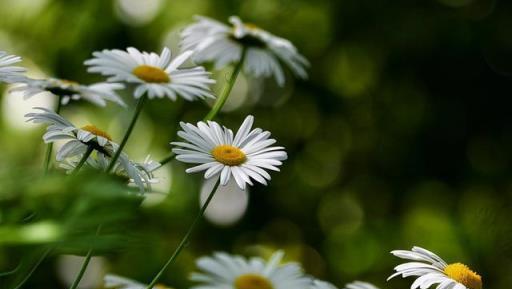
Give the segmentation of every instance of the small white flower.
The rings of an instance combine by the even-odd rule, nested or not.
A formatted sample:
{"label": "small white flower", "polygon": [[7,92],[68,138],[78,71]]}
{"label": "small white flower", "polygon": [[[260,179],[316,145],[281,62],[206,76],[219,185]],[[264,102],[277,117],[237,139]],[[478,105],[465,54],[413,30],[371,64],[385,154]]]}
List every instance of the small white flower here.
{"label": "small white flower", "polygon": [[176,159],[186,163],[195,163],[200,165],[187,169],[187,174],[206,170],[204,177],[207,179],[220,174],[220,185],[226,186],[232,175],[240,189],[245,190],[246,184],[253,185],[251,178],[264,185],[272,178],[265,170],[280,171],[277,167],[281,165],[283,160],[288,159],[284,147],[272,146],[277,140],[269,138],[272,134],[259,128],[253,129],[254,116],[247,116],[235,136],[233,131],[212,121],[204,122],[198,122],[196,127],[189,123],[180,123],[183,130],[178,132],[179,136],[188,142],[174,142],[170,144],[180,147],[172,149],[177,155]]}
{"label": "small white flower", "polygon": [[283,86],[285,82],[285,76],[281,64],[283,63],[298,77],[303,79],[307,78],[306,69],[309,65],[308,61],[298,52],[296,47],[288,40],[278,37],[250,23],[243,23],[239,17],[233,16],[229,18],[230,26],[206,17],[196,16],[197,22],[184,29],[182,33],[182,49],[195,51],[193,58],[197,63],[208,62],[214,62],[215,68],[219,69],[227,65],[241,60],[243,48],[247,49],[244,65],[244,72],[255,77],[269,77],[273,75],[279,85]]}
{"label": "small white flower", "polygon": [[171,61],[171,53],[168,48],[164,48],[161,54],[143,52],[131,47],[125,51],[116,49],[112,50],[105,50],[93,53],[94,58],[86,61],[85,64],[89,66],[88,71],[94,73],[99,73],[106,76],[110,76],[107,81],[114,82],[123,81],[128,83],[132,83],[136,85],[134,96],[138,98],[147,93],[148,97],[152,98],[156,97],[160,98],[167,97],[175,101],[178,95],[190,101],[207,97],[214,98],[208,86],[216,82],[208,77],[210,75],[203,67],[183,68],[179,68],[191,55],[192,51],[187,51],[179,55]]}
{"label": "small white flower", "polygon": [[318,280],[314,280],[313,283],[312,289],[337,289],[337,287],[330,283],[324,281]]}
{"label": "small white flower", "polygon": [[21,92],[24,98],[27,99],[35,95],[45,92],[49,92],[62,97],[62,104],[65,105],[71,100],[75,100],[84,99],[98,106],[105,106],[107,101],[112,101],[122,106],[126,106],[119,95],[114,91],[124,89],[124,85],[117,83],[98,83],[90,85],[83,85],[73,81],[52,78],[46,79],[35,79],[25,78],[21,81],[21,85],[11,90]]}
{"label": "small white flower", "polygon": [[[107,274],[104,278],[104,288],[107,289],[144,289],[148,286],[128,278],[110,274]],[[153,289],[168,289],[170,288],[160,284],[158,284],[153,287]]]}
{"label": "small white flower", "polygon": [[26,70],[24,68],[16,66],[11,65],[21,62],[21,57],[13,55],[10,55],[3,51],[0,51],[0,82],[12,83],[16,82],[24,77],[23,74]]}
{"label": "small white flower", "polygon": [[[104,166],[119,148],[118,144],[112,141],[112,138],[105,132],[92,125],[88,125],[78,128],[61,116],[50,110],[43,108],[36,107],[35,109],[43,112],[31,113],[25,115],[28,122],[48,124],[46,132],[43,136],[44,143],[52,143],[61,140],[66,141],[56,153],[56,159],[60,162],[68,160],[67,166],[76,165],[79,159],[86,153],[88,147],[92,146],[96,152],[96,160],[92,154],[87,160],[90,165]],[[145,185],[150,186],[152,176],[150,172],[145,169],[144,165],[137,165],[130,161],[126,153],[122,153],[116,163],[117,171],[122,172],[129,176],[139,188],[142,193],[145,189]]]}
{"label": "small white flower", "polygon": [[358,281],[354,281],[354,282],[346,284],[345,287],[345,289],[379,289],[379,288],[372,284],[367,282]]}
{"label": "small white flower", "polygon": [[412,276],[418,277],[411,286],[411,289],[421,288],[426,289],[437,283],[436,289],[482,289],[482,281],[481,276],[474,272],[467,266],[461,263],[448,264],[437,255],[425,249],[418,247],[413,247],[411,251],[403,250],[397,250],[390,252],[394,255],[400,258],[413,261],[399,265],[394,268],[396,272],[387,279],[389,280],[397,276],[407,277]]}
{"label": "small white flower", "polygon": [[224,253],[216,253],[211,257],[202,257],[196,261],[198,268],[203,272],[191,274],[191,280],[203,283],[191,288],[194,289],[265,289],[310,289],[312,280],[305,277],[301,268],[297,263],[280,264],[283,256],[283,252],[279,251],[272,255],[270,259],[266,261],[261,258],[255,257],[248,259],[241,256],[235,256]]}

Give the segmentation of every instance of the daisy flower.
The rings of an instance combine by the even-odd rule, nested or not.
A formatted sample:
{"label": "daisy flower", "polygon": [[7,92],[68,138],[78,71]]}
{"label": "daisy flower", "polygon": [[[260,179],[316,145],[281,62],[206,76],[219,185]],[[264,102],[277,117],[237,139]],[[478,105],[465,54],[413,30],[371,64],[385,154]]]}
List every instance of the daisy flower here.
{"label": "daisy flower", "polygon": [[[146,186],[146,191],[150,192],[152,184],[158,183],[158,179],[154,178],[153,171],[161,165],[157,161],[151,160],[149,156],[147,156],[143,163],[138,163],[130,161],[126,158],[120,157],[119,161],[114,165],[113,172],[116,176],[127,179],[130,184],[135,184],[143,192]],[[111,158],[102,153],[96,153],[96,155],[91,155],[86,161],[86,165],[94,169],[101,171],[105,171],[110,164]],[[77,166],[81,158],[80,156],[70,158],[61,163],[60,167],[64,169],[69,173],[73,172]]]}
{"label": "daisy flower", "polygon": [[[113,288],[114,289],[144,289],[148,286],[128,278],[110,274],[107,274],[104,278],[104,288],[107,289]],[[153,287],[155,289],[170,289],[170,288],[160,284],[158,284]]]}
{"label": "daisy flower", "polygon": [[212,121],[204,122],[198,122],[196,127],[189,123],[180,123],[182,130],[178,132],[179,136],[188,142],[172,142],[171,144],[178,147],[172,150],[177,154],[176,159],[183,162],[201,164],[186,170],[187,174],[206,170],[204,175],[206,179],[220,175],[220,185],[226,186],[232,175],[240,189],[245,190],[246,184],[253,185],[252,179],[264,185],[272,178],[264,169],[278,171],[280,170],[276,167],[281,165],[283,160],[288,158],[283,146],[271,146],[277,140],[269,138],[272,134],[259,128],[253,129],[254,116],[247,116],[235,136],[232,130],[221,126],[217,123]]}
{"label": "daisy flower", "polygon": [[[65,142],[56,154],[56,159],[61,162],[67,159],[76,158],[81,158],[91,146],[96,151],[97,159],[93,159],[92,155],[87,160],[88,164],[100,167],[104,165],[118,149],[119,145],[113,141],[109,134],[93,125],[88,125],[78,128],[61,116],[50,110],[43,108],[37,107],[33,108],[42,112],[25,114],[28,122],[48,124],[46,132],[43,136],[44,143],[51,143],[62,140]],[[145,185],[150,185],[151,181],[151,174],[145,170],[143,166],[134,164],[124,152],[120,156],[115,165],[118,169],[118,172],[123,172],[130,177],[143,193]],[[68,166],[74,163],[71,159]],[[151,163],[152,167],[155,164]]]}
{"label": "daisy flower", "polygon": [[346,284],[345,287],[345,289],[379,289],[379,288],[372,284],[367,282],[358,281],[354,281],[354,282]]}
{"label": "daisy flower", "polygon": [[105,50],[93,53],[94,58],[84,62],[89,66],[88,72],[101,74],[109,77],[107,81],[114,82],[122,81],[135,84],[134,96],[138,98],[147,93],[149,98],[160,98],[167,97],[175,101],[178,95],[190,101],[207,97],[214,98],[208,86],[216,82],[209,78],[209,74],[203,67],[179,68],[192,54],[190,50],[179,55],[175,58],[171,60],[171,51],[165,47],[160,55],[155,53],[141,52],[135,48],[130,47],[125,51],[116,49],[112,50]]}
{"label": "daisy flower", "polygon": [[244,23],[239,17],[233,16],[229,17],[230,26],[206,17],[196,16],[197,22],[184,29],[181,35],[183,50],[195,50],[193,58],[197,63],[208,62],[213,62],[217,70],[231,63],[239,62],[242,58],[242,51],[247,50],[244,62],[244,72],[255,77],[269,77],[273,75],[279,85],[283,86],[285,82],[285,75],[283,71],[282,64],[288,67],[295,76],[303,79],[307,78],[306,69],[309,65],[308,61],[298,52],[296,47],[288,40],[278,37],[250,23]]}
{"label": "daisy flower", "polygon": [[21,92],[24,98],[27,99],[35,95],[45,92],[49,92],[62,97],[61,102],[64,105],[68,104],[70,100],[75,100],[84,99],[94,104],[102,107],[106,105],[106,101],[112,101],[122,106],[126,106],[120,97],[115,91],[125,88],[123,84],[117,83],[98,83],[90,85],[85,85],[72,81],[52,78],[46,79],[35,79],[25,78],[21,81],[21,85],[11,90]]}
{"label": "daisy flower", "polygon": [[481,276],[474,272],[467,266],[461,263],[456,263],[448,264],[437,255],[425,249],[418,247],[413,247],[411,251],[403,250],[396,250],[391,252],[394,256],[404,259],[413,261],[399,265],[394,268],[396,272],[388,278],[388,280],[397,276],[407,277],[412,276],[418,277],[411,286],[411,289],[419,288],[424,289],[428,288],[437,283],[436,289],[482,289],[482,280]]}
{"label": "daisy flower", "polygon": [[287,289],[291,288],[296,289],[309,289],[312,281],[308,278],[304,276],[303,271],[297,263],[280,264],[283,256],[283,252],[279,251],[272,255],[270,259],[266,261],[261,258],[255,257],[248,259],[241,256],[235,256],[224,253],[216,253],[211,257],[203,257],[198,259],[197,266],[203,272],[191,274],[191,280],[203,283],[191,289]]}
{"label": "daisy flower", "polygon": [[26,70],[24,68],[16,66],[11,66],[21,61],[21,57],[13,55],[10,55],[3,51],[0,51],[0,82],[12,83],[16,82],[24,77],[23,74]]}

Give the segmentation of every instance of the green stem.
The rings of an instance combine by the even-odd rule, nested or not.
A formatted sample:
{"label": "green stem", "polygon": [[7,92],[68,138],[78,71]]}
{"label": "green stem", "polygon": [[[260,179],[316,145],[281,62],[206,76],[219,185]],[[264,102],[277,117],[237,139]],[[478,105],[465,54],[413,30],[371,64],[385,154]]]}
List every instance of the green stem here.
{"label": "green stem", "polygon": [[107,173],[111,171],[114,167],[118,159],[128,140],[131,134],[142,109],[144,104],[147,97],[145,93],[139,100],[136,107],[135,111],[128,128],[119,147],[116,151],[106,171]]}
{"label": "green stem", "polygon": [[[222,90],[221,93],[210,110],[207,114],[203,119],[205,121],[213,119],[223,107],[227,100],[230,94],[238,76],[243,67],[243,65],[246,55],[246,51],[245,47],[242,51],[242,55],[240,61],[236,65],[233,70],[233,71]],[[172,152],[169,156],[160,161],[161,167],[174,159],[176,155]]]}
{"label": "green stem", "polygon": [[72,172],[72,174],[76,174],[80,169],[86,162],[89,157],[94,149],[95,148],[91,145],[89,145],[86,151],[77,165]]}
{"label": "green stem", "polygon": [[[91,246],[86,255],[79,272],[75,279],[70,287],[70,289],[76,289],[78,286],[80,282],[83,277],[92,257],[93,253],[93,247]],[[99,225],[96,232],[96,236],[98,236],[100,232],[102,225]]]}
{"label": "green stem", "polygon": [[[52,153],[53,149],[53,143],[49,143],[47,146],[44,163],[44,170],[45,174],[48,172],[51,160]],[[58,99],[58,103],[56,109],[56,114],[59,114],[62,107],[62,96],[59,96]]]}
{"label": "green stem", "polygon": [[92,257],[93,253],[93,249],[91,247],[87,253],[87,254],[82,265],[78,274],[72,284],[70,288],[71,289],[76,289],[78,286],[80,282],[83,277]]}
{"label": "green stem", "polygon": [[39,266],[52,250],[52,248],[49,248],[45,250],[42,256],[38,259],[36,263],[31,269],[27,275],[28,276],[26,276],[12,289],[17,289],[21,288],[32,275]]}
{"label": "green stem", "polygon": [[176,154],[174,152],[170,152],[172,153],[167,157],[159,162],[161,166],[157,168],[157,169],[161,167],[171,161],[176,157]]}
{"label": "green stem", "polygon": [[162,276],[163,274],[170,265],[173,264],[177,257],[187,244],[192,233],[195,227],[204,214],[207,208],[214,196],[218,188],[220,183],[220,179],[219,179],[210,193],[207,199],[201,208],[188,230],[171,256],[161,269],[145,289],[152,289]]}
{"label": "green stem", "polygon": [[203,121],[211,120],[215,117],[222,108],[227,100],[234,85],[239,74],[242,69],[246,55],[246,48],[244,48],[241,53],[242,54],[240,60],[236,65],[232,73],[228,79],[226,84],[223,88],[220,95],[216,100],[213,106],[209,112],[204,118]]}

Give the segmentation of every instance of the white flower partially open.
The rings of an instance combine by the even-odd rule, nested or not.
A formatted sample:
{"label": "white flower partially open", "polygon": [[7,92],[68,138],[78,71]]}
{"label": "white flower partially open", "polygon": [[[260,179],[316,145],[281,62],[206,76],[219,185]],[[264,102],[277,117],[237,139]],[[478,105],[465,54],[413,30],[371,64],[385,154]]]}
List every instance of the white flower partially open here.
{"label": "white flower partially open", "polygon": [[411,286],[411,289],[419,288],[424,289],[428,288],[437,283],[436,289],[482,289],[482,280],[481,276],[474,272],[467,266],[461,263],[448,264],[437,255],[425,249],[418,247],[413,247],[411,251],[403,250],[397,250],[390,252],[394,255],[400,258],[413,261],[399,265],[394,268],[396,272],[387,279],[389,280],[397,276],[407,277],[412,276],[418,277]]}
{"label": "white flower partially open", "polygon": [[213,62],[217,70],[231,63],[240,62],[242,55],[242,51],[246,48],[246,55],[244,65],[244,72],[255,77],[269,77],[273,75],[280,87],[285,84],[285,75],[282,67],[282,63],[286,66],[298,77],[303,79],[307,78],[306,69],[309,65],[308,61],[298,52],[296,47],[288,40],[276,36],[250,23],[244,23],[237,15],[229,18],[230,26],[209,18],[201,16],[196,16],[197,22],[184,29],[182,33],[182,50],[195,50],[193,58],[197,63],[208,62]]}
{"label": "white flower partially open", "polygon": [[13,91],[20,91],[25,99],[27,99],[38,94],[45,92],[49,92],[55,95],[61,96],[62,104],[65,105],[71,100],[75,100],[84,99],[94,104],[102,107],[106,105],[106,101],[110,101],[122,106],[126,106],[122,99],[115,91],[125,88],[123,84],[117,83],[97,83],[90,85],[84,85],[77,82],[67,80],[51,78],[47,79],[35,79],[25,78],[20,80],[20,85],[10,90]]}
{"label": "white flower partially open", "polygon": [[[93,167],[102,168],[108,163],[115,152],[119,149],[119,145],[113,141],[109,134],[99,129],[93,125],[88,125],[78,128],[61,116],[50,110],[36,107],[35,109],[43,112],[31,113],[26,115],[28,122],[39,123],[43,123],[48,125],[47,130],[43,137],[44,143],[52,143],[61,140],[66,141],[64,145],[57,151],[56,158],[59,162],[67,161],[64,166],[70,168],[70,166],[77,165],[79,160],[86,152],[89,147],[93,147],[96,152],[96,156],[90,155],[86,162]],[[146,185],[149,189],[152,179],[151,172],[147,170],[155,167],[155,162],[147,162],[147,169],[142,165],[138,165],[132,162],[125,153],[122,153],[116,163],[117,171],[128,175],[139,188],[140,191],[144,193]]]}

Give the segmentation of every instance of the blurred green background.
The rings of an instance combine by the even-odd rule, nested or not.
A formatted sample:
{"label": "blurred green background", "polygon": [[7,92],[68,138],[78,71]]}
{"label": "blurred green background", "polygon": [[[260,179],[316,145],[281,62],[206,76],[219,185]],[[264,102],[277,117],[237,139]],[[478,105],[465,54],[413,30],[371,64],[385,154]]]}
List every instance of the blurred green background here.
{"label": "blurred green background", "polygon": [[[479,0],[310,0],[113,0],[0,0],[0,49],[23,56],[32,77],[52,76],[89,83],[103,78],[87,74],[82,64],[96,49],[133,47],[154,52],[167,45],[177,52],[179,31],[198,13],[224,21],[233,13],[291,41],[311,62],[310,81],[290,82],[282,89],[271,80],[240,78],[224,111],[216,120],[236,129],[246,114],[255,114],[257,126],[271,131],[280,144],[287,148],[289,159],[267,187],[253,186],[248,194],[231,189],[219,197],[176,264],[165,275],[161,282],[179,289],[192,285],[187,279],[198,256],[221,250],[242,254],[267,256],[275,249],[284,248],[288,259],[302,262],[308,273],[341,286],[355,279],[369,281],[383,288],[407,288],[412,280],[385,281],[398,261],[387,252],[393,249],[422,246],[440,254],[447,262],[463,261],[483,276],[484,288],[503,288],[512,284],[511,179],[512,115],[507,100],[511,96],[512,54],[512,3],[507,1]],[[0,272],[12,270],[24,259],[20,272],[47,247],[44,243],[59,240],[65,245],[45,259],[25,288],[67,288],[81,261],[64,254],[90,243],[98,219],[112,218],[112,233],[84,280],[83,288],[94,288],[104,272],[113,272],[147,283],[175,248],[197,210],[202,176],[184,174],[186,166],[175,162],[158,172],[161,183],[138,210],[130,199],[124,206],[94,207],[67,208],[88,192],[119,191],[118,185],[92,173],[61,184],[60,177],[40,179],[44,148],[41,139],[43,128],[23,123],[23,115],[36,105],[54,105],[55,97],[37,96],[27,102],[0,87],[0,174]],[[205,103],[164,100],[149,101],[126,149],[139,162],[149,153],[157,160],[166,156],[179,119],[195,123],[209,110]],[[132,110],[109,105],[105,110],[80,101],[65,108],[63,114],[78,125],[92,123],[109,131],[119,142]],[[16,235],[9,230],[25,224],[37,224]],[[13,277],[0,278],[0,288],[10,288]],[[227,71],[215,73],[221,87]],[[66,230],[66,241],[60,240],[59,230]],[[31,219],[27,212],[35,210],[41,214]],[[127,94],[124,99],[133,105],[133,99]]]}

